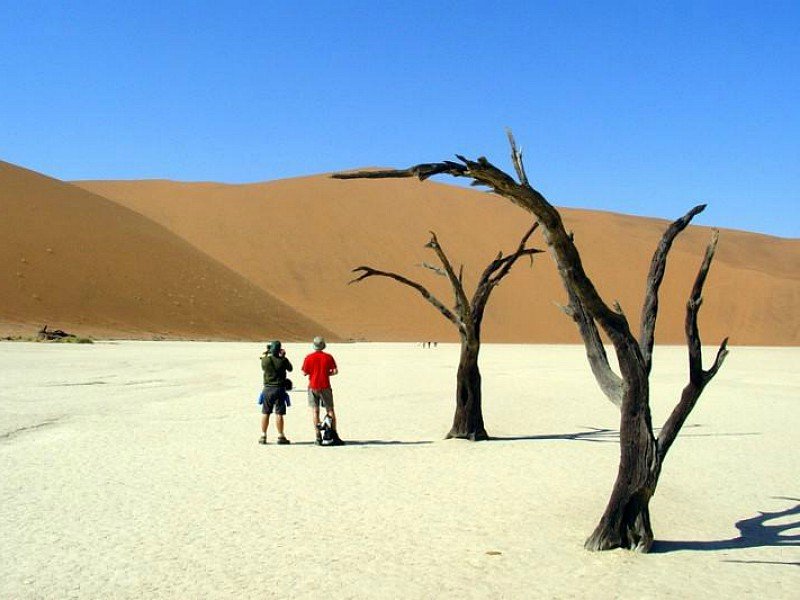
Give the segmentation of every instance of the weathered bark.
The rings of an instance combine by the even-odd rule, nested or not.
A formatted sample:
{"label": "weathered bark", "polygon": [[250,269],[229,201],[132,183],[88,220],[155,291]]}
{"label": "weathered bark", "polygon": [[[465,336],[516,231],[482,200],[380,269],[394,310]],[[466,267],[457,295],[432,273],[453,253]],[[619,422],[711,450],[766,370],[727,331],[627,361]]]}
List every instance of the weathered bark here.
{"label": "weathered bark", "polygon": [[585,345],[587,359],[597,382],[602,391],[609,401],[620,409],[623,401],[624,388],[623,381],[612,369],[609,363],[607,354],[594,319],[590,316],[572,288],[565,286],[570,301],[567,306],[561,307],[563,311],[575,321]]}
{"label": "weathered bark", "polygon": [[703,286],[716,248],[718,233],[714,232],[701,265],[687,306],[686,335],[690,358],[690,380],[682,393],[681,398],[656,439],[653,433],[649,405],[649,390],[643,387],[647,382],[652,364],[652,339],[658,302],[656,296],[664,270],[664,264],[671,239],[704,207],[697,207],[669,227],[655,253],[648,283],[648,296],[643,310],[640,359],[621,361],[621,367],[626,367],[624,378],[627,388],[622,406],[620,435],[621,454],[619,471],[610,500],[598,526],[586,542],[586,548],[592,550],[606,550],[620,547],[643,552],[649,552],[654,539],[650,524],[649,501],[655,492],[664,461],[668,451],[708,382],[713,378],[727,355],[727,338],[723,341],[713,365],[707,372],[702,369],[701,344],[697,322]]}
{"label": "weathered bark", "polygon": [[[652,366],[652,353],[658,309],[658,293],[665,273],[667,256],[677,235],[685,229],[694,217],[705,209],[707,205],[698,205],[693,208],[682,217],[670,224],[664,234],[652,257],[650,270],[648,274],[645,298],[641,314],[639,343],[648,374]],[[717,242],[713,242],[715,248]]]}
{"label": "weathered bark", "polygon": [[656,440],[653,434],[649,405],[649,382],[646,373],[641,364],[634,363],[634,369],[624,369],[625,391],[621,408],[620,427],[620,459],[617,478],[605,511],[593,533],[586,541],[585,547],[590,550],[606,550],[619,547],[645,552],[649,551],[654,538],[650,524],[649,502],[655,491],[661,467]]}
{"label": "weathered bark", "polygon": [[[638,342],[631,331],[627,319],[619,306],[609,307],[602,299],[584,269],[572,236],[565,229],[559,213],[529,182],[522,160],[522,155],[509,131],[512,159],[519,182],[481,157],[474,161],[456,155],[460,162],[448,161],[422,164],[403,170],[386,170],[336,174],[337,178],[417,177],[421,180],[440,174],[472,179],[473,185],[482,185],[535,215],[569,298],[569,305],[563,309],[575,320],[584,342],[590,366],[604,394],[620,408],[620,459],[617,478],[603,516],[585,545],[590,550],[603,550],[620,547],[647,552],[653,541],[648,504],[655,491],[666,454],[707,383],[715,376],[727,354],[727,338],[721,345],[714,364],[707,372],[702,369],[697,314],[702,301],[701,294],[716,245],[716,232],[709,246],[687,306],[686,333],[690,359],[690,381],[657,440],[653,432],[649,401],[649,377],[658,307],[658,294],[665,270],[667,256],[675,238],[705,206],[697,206],[669,226],[655,252],[648,277],[640,324],[640,336]],[[600,337],[601,329],[614,347],[620,370],[620,377],[611,368]]]}
{"label": "weathered bark", "polygon": [[453,424],[446,438],[460,438],[475,441],[488,439],[482,412],[481,377],[478,364],[481,326],[486,306],[492,291],[510,271],[516,261],[523,256],[531,256],[542,251],[526,247],[527,241],[538,226],[534,223],[522,238],[515,252],[504,257],[502,252],[486,267],[480,277],[471,301],[464,290],[463,281],[463,268],[457,274],[441,245],[435,233],[431,232],[431,239],[425,246],[435,252],[442,268],[423,263],[424,267],[448,278],[453,291],[455,305],[453,310],[449,309],[422,285],[401,275],[364,266],[358,267],[352,271],[361,274],[349,283],[359,282],[369,277],[378,276],[389,278],[415,289],[446,318],[457,327],[461,341],[461,353],[456,378],[456,404]]}
{"label": "weathered bark", "polygon": [[472,441],[487,440],[488,436],[484,424],[482,409],[482,397],[481,376],[478,364],[478,358],[480,346],[479,342],[469,342],[464,338],[461,343],[461,352],[457,374],[456,405],[452,428],[445,438],[468,439]]}

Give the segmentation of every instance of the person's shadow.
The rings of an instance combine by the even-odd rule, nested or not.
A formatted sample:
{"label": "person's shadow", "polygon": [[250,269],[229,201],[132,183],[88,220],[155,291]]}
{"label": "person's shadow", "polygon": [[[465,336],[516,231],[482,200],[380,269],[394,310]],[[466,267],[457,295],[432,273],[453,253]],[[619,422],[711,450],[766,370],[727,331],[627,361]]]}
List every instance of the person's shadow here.
{"label": "person's shadow", "polygon": [[[434,443],[428,440],[411,441],[391,440],[368,439],[370,440],[345,440],[345,443],[341,446],[330,446],[333,447],[361,446],[384,446],[407,445],[425,445]],[[297,446],[314,445],[319,445],[315,442],[311,441],[303,441],[292,444]]]}
{"label": "person's shadow", "polygon": [[378,446],[409,445],[424,445],[431,444],[434,442],[427,440],[408,441],[392,440],[369,439],[371,440],[346,440],[346,446]]}
{"label": "person's shadow", "polygon": [[[711,551],[716,550],[729,550],[762,547],[800,547],[800,533],[784,533],[794,530],[800,530],[800,498],[782,497],[774,497],[779,499],[797,502],[794,506],[782,511],[772,512],[761,512],[756,516],[741,520],[735,523],[735,527],[739,530],[739,536],[724,540],[702,541],[656,540],[653,545],[650,553],[662,553],[689,550]],[[800,566],[800,562],[762,561],[749,561],[731,560],[727,562],[779,564],[786,565]],[[778,523],[772,525],[768,522],[779,519]]]}

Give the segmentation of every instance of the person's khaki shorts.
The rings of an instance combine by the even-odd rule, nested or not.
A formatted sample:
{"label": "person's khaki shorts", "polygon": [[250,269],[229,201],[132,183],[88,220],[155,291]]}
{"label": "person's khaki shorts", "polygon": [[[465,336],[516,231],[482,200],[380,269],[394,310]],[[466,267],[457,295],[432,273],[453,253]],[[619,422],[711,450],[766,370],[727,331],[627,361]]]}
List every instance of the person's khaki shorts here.
{"label": "person's khaki shorts", "polygon": [[330,388],[317,390],[309,388],[308,391],[308,404],[311,408],[321,406],[326,409],[330,409],[334,408],[334,403],[332,391]]}

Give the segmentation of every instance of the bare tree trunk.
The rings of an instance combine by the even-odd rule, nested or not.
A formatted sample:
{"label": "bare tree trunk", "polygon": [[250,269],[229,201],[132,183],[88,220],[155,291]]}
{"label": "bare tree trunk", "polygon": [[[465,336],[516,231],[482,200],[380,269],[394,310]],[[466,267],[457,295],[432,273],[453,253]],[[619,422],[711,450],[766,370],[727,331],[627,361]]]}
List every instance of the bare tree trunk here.
{"label": "bare tree trunk", "polygon": [[617,477],[608,504],[595,530],[585,543],[585,547],[590,550],[605,550],[620,548],[648,552],[654,539],[650,523],[649,502],[655,491],[661,468],[661,460],[658,453],[657,441],[653,435],[649,405],[649,388],[647,374],[640,364],[635,364],[631,372],[625,374],[626,387],[621,408],[620,433],[620,459]]}
{"label": "bare tree trunk", "polygon": [[446,437],[447,439],[456,438],[476,441],[489,439],[485,427],[482,413],[481,390],[481,377],[478,363],[479,343],[462,338],[459,364],[457,372],[456,399],[456,406],[452,428]]}
{"label": "bare tree trunk", "polygon": [[471,303],[464,289],[463,278],[463,265],[457,274],[434,232],[426,246],[434,251],[442,265],[442,269],[423,263],[424,267],[448,278],[453,290],[455,306],[452,311],[422,285],[401,275],[364,266],[357,267],[352,271],[361,274],[349,283],[359,282],[370,277],[379,276],[392,279],[416,290],[446,318],[457,327],[461,340],[461,352],[456,381],[456,405],[452,427],[446,438],[457,438],[475,441],[488,439],[482,412],[481,377],[478,365],[481,326],[487,304],[492,291],[508,274],[518,259],[524,256],[531,257],[542,250],[526,247],[527,242],[538,226],[535,222],[523,236],[515,252],[505,257],[502,252],[485,268],[479,279]]}

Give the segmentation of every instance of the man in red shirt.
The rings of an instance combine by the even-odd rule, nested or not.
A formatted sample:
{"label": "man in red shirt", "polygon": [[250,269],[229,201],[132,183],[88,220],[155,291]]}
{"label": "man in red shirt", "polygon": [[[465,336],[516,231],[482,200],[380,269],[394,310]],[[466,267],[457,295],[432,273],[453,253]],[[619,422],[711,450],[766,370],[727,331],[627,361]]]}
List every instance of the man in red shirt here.
{"label": "man in red shirt", "polygon": [[309,377],[308,390],[308,402],[311,409],[317,444],[323,443],[319,428],[320,422],[320,406],[324,407],[331,422],[334,438],[334,446],[343,444],[336,431],[336,418],[332,391],[330,383],[330,376],[338,374],[338,368],[333,356],[323,351],[326,346],[324,338],[318,336],[313,339],[314,352],[305,357],[302,367],[303,373]]}

